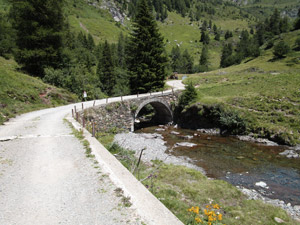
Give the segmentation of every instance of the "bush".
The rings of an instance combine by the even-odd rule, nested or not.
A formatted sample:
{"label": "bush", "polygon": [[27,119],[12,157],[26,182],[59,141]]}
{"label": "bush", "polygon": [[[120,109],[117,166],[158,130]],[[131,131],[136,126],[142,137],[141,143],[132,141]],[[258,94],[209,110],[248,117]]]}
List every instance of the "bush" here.
{"label": "bush", "polygon": [[286,54],[290,51],[290,47],[283,41],[281,41],[276,45],[275,45],[273,53],[276,59],[277,58],[284,58]]}
{"label": "bush", "polygon": [[179,98],[179,101],[178,105],[181,110],[191,103],[195,101],[197,98],[197,92],[195,88],[191,82],[190,82],[186,85],[185,89]]}
{"label": "bush", "polygon": [[219,116],[219,121],[222,134],[223,133],[238,134],[242,134],[246,133],[246,121],[240,116],[238,112],[234,111],[230,111],[224,110],[221,109]]}

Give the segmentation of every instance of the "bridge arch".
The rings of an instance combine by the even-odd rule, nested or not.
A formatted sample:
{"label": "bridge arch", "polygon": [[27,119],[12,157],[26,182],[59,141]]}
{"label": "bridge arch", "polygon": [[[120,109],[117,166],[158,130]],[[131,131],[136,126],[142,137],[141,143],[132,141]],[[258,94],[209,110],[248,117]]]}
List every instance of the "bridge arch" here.
{"label": "bridge arch", "polygon": [[140,112],[145,106],[149,104],[154,108],[155,112],[155,122],[159,123],[160,124],[165,124],[169,123],[173,121],[173,113],[168,103],[162,100],[163,99],[153,98],[155,99],[150,99],[146,100],[139,104],[139,106],[135,112],[134,115],[132,125],[132,129],[130,130],[134,131],[134,126],[135,120],[138,116]]}

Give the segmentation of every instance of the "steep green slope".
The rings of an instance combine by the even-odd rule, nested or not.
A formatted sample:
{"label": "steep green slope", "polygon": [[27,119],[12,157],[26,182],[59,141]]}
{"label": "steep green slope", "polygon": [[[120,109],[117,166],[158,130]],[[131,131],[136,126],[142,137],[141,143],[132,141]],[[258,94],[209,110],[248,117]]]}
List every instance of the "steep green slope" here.
{"label": "steep green slope", "polygon": [[[244,118],[247,124],[248,132],[252,132],[260,136],[271,138],[282,143],[295,144],[300,143],[300,94],[299,90],[300,78],[300,51],[291,51],[286,58],[280,59],[274,59],[273,48],[266,51],[259,57],[251,61],[245,61],[244,63],[224,69],[210,72],[205,74],[196,74],[190,77],[194,84],[198,86],[199,97],[198,101],[202,104],[212,105],[218,103],[223,104],[230,111],[236,111]],[[281,35],[283,39],[292,48],[296,38],[300,36],[300,30]],[[275,43],[276,45],[280,38]]]}
{"label": "steep green slope", "polygon": [[61,105],[73,102],[77,100],[76,96],[62,89],[56,88],[56,87],[44,84],[41,80],[29,76],[24,74],[17,71],[18,65],[12,60],[7,60],[1,57],[0,58],[0,124],[17,114],[23,113],[39,109]]}

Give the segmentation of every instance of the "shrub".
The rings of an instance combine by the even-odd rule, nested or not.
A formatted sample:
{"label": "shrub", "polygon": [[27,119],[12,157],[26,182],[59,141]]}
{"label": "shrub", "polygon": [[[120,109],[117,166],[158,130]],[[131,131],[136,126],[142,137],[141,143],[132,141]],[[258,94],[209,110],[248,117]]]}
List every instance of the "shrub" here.
{"label": "shrub", "polygon": [[178,105],[181,110],[193,102],[197,99],[197,92],[195,88],[191,82],[190,82],[186,85],[185,89],[179,98],[179,102]]}
{"label": "shrub", "polygon": [[276,58],[284,58],[286,54],[290,51],[290,47],[283,41],[281,41],[276,45],[275,45],[273,53]]}

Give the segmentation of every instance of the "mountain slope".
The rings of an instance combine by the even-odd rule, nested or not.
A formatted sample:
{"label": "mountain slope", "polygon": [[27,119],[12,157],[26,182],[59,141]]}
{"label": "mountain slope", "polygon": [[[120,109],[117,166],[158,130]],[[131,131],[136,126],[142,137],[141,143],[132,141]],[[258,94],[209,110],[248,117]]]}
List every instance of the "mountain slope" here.
{"label": "mountain slope", "polygon": [[39,109],[75,102],[78,99],[75,95],[62,89],[57,88],[43,83],[40,79],[34,78],[25,74],[21,73],[17,71],[18,65],[12,60],[7,60],[1,57],[0,58],[0,124],[17,114],[23,113]]}
{"label": "mountain slope", "polygon": [[[242,64],[203,74],[196,74],[191,76],[190,80],[198,87],[199,97],[198,101],[202,104],[211,105],[216,104],[220,104],[232,112],[236,112],[244,118],[247,125],[248,132],[251,132],[258,136],[269,138],[283,144],[289,144],[294,145],[300,143],[300,93],[299,89],[300,77],[300,51],[291,51],[285,58],[279,59],[275,59],[273,54],[274,48],[264,51],[262,55],[257,58],[250,61],[245,60]],[[281,38],[293,48],[295,39],[300,36],[300,30],[284,34],[277,38],[275,44],[279,42]]]}

